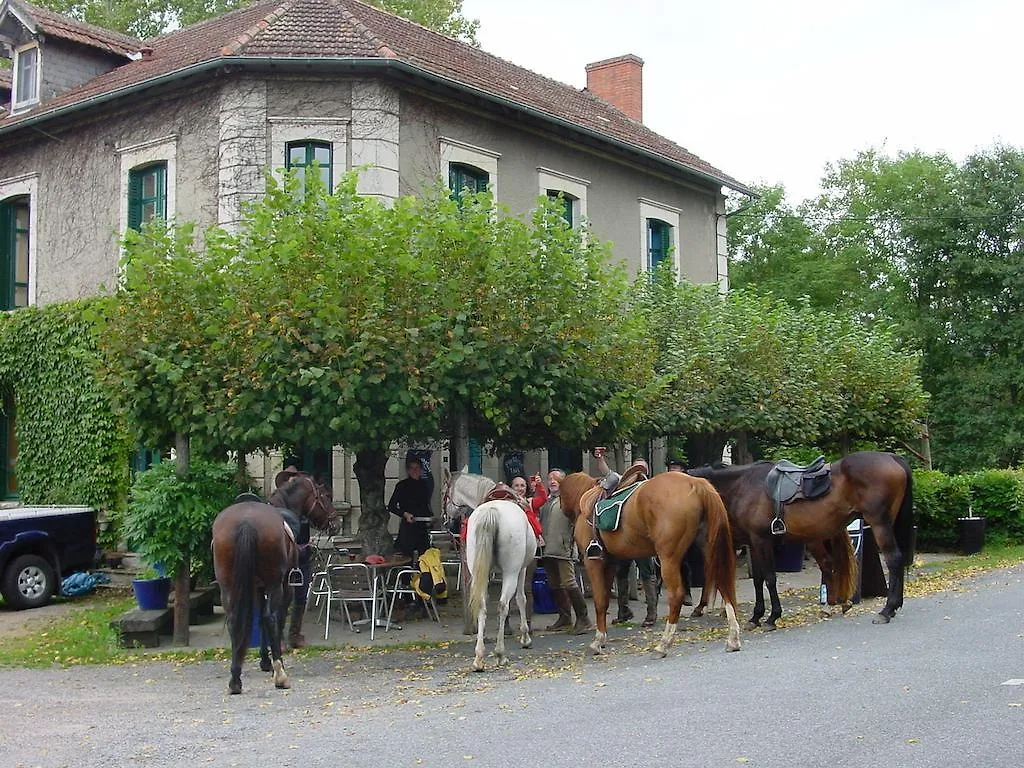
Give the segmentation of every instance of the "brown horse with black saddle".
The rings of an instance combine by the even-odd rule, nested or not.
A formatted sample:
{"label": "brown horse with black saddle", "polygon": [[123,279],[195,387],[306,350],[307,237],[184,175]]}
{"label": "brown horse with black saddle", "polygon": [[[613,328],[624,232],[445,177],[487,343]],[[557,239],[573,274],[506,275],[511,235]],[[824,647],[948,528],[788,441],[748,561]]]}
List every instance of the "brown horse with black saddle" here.
{"label": "brown horse with black saddle", "polygon": [[[681,570],[683,558],[695,538],[705,554],[707,593],[717,589],[723,597],[729,624],[727,651],[740,650],[739,629],[735,609],[735,556],[727,513],[720,497],[709,482],[680,473],[663,473],[648,480],[623,503],[618,530],[598,532],[605,555],[597,559],[587,558],[585,562],[593,590],[597,620],[596,636],[589,648],[599,654],[607,642],[607,612],[610,600],[610,589],[617,565],[617,559],[626,560],[657,555],[661,563],[662,573],[669,600],[669,612],[666,628],[654,652],[661,657],[666,656],[676,630],[684,594]],[[584,473],[574,473],[560,483],[560,502],[563,513],[575,520],[574,538],[580,551],[585,551],[595,535],[592,516],[594,503],[600,492],[595,479]]]}
{"label": "brown horse with black saddle", "polygon": [[332,532],[337,532],[339,517],[333,505],[330,490],[305,473],[291,472],[291,477],[280,485],[267,503],[251,500],[236,502],[219,513],[213,524],[213,551],[215,575],[221,590],[221,598],[229,627],[232,649],[229,688],[231,694],[241,693],[241,666],[248,648],[254,609],[259,609],[262,635],[260,668],[267,672],[273,670],[275,687],[290,688],[283,665],[281,645],[286,608],[292,594],[289,578],[297,568],[297,545],[281,509],[307,517],[315,527]]}
{"label": "brown horse with black saddle", "polygon": [[[827,492],[815,498],[794,499],[784,507],[784,536],[772,535],[772,525],[779,525],[772,499],[766,490],[766,480],[775,465],[769,462],[688,470],[689,474],[709,479],[719,492],[728,510],[737,545],[749,544],[755,591],[755,608],[748,627],[758,627],[765,612],[763,587],[766,582],[772,606],[764,629],[774,630],[782,611],[777,590],[773,545],[780,540],[804,542],[817,560],[828,587],[830,605],[841,604],[845,613],[856,588],[857,566],[847,529],[849,523],[861,516],[869,526],[886,562],[889,577],[887,601],[873,623],[888,623],[903,604],[905,555],[909,557],[913,527],[912,471],[906,460],[896,454],[876,452],[856,452],[831,463],[831,486]],[[703,596],[694,613],[703,609],[707,602]]]}

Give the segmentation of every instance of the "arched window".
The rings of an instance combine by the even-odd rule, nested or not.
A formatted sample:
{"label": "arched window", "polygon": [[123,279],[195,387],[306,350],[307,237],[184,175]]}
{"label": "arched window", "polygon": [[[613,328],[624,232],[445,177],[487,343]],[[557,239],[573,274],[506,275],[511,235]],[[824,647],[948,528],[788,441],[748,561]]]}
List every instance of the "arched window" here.
{"label": "arched window", "polygon": [[306,174],[316,169],[327,193],[332,192],[332,147],[330,143],[307,140],[286,143],[286,168],[293,171],[305,184]]}
{"label": "arched window", "polygon": [[0,309],[7,310],[28,306],[29,302],[30,209],[30,198],[26,195],[5,199],[0,205]]}

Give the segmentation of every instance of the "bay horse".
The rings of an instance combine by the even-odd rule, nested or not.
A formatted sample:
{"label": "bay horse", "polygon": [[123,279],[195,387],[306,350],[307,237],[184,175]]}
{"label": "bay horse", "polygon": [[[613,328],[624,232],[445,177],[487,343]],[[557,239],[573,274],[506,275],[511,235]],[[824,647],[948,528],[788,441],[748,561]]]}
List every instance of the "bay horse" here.
{"label": "bay horse", "polygon": [[463,507],[474,508],[468,519],[466,538],[466,560],[469,571],[469,615],[476,617],[477,633],[473,671],[484,671],[484,633],[487,615],[487,593],[492,569],[496,564],[502,576],[495,651],[498,667],[506,664],[504,629],[511,600],[515,596],[520,616],[519,641],[523,648],[531,648],[532,642],[527,616],[525,588],[527,571],[536,554],[537,538],[522,507],[513,500],[497,500],[480,503],[497,485],[492,479],[464,472],[446,473],[443,491],[445,516],[454,516]]}
{"label": "bay horse", "polygon": [[[885,559],[889,577],[887,601],[873,621],[877,624],[888,623],[904,603],[904,555],[909,554],[914,521],[911,468],[905,459],[895,454],[879,452],[855,452],[831,463],[831,487],[828,493],[815,499],[791,502],[785,506],[785,540],[805,542],[818,563],[829,589],[829,604],[840,603],[846,612],[856,588],[857,565],[846,526],[860,516],[870,526],[879,550]],[[774,516],[773,503],[765,489],[765,479],[774,463],[763,461],[748,465],[705,467],[688,470],[689,474],[709,479],[724,500],[732,524],[736,543],[749,545],[755,592],[755,604],[748,628],[758,627],[765,612],[763,588],[767,583],[771,606],[765,629],[773,631],[782,612],[777,589],[773,545],[779,538],[770,532]],[[706,602],[703,597],[695,610],[702,610]]]}
{"label": "bay horse", "polygon": [[[726,649],[731,652],[740,650],[739,628],[736,615],[735,555],[728,516],[721,498],[709,482],[680,473],[661,473],[647,481],[623,504],[620,527],[615,531],[600,531],[600,539],[607,556],[600,559],[586,559],[585,564],[593,590],[597,623],[596,635],[589,647],[594,654],[603,652],[607,641],[607,613],[610,600],[610,587],[619,561],[657,555],[660,561],[664,585],[668,593],[669,613],[665,629],[655,651],[656,656],[665,657],[672,643],[683,601],[682,560],[695,539],[705,556],[705,595],[717,589],[723,598],[729,629]],[[591,518],[580,510],[585,505],[584,494],[597,486],[598,481],[585,473],[573,473],[560,483],[560,502],[563,513],[575,520],[574,537],[580,552],[586,550],[594,535]]]}
{"label": "bay horse", "polygon": [[259,617],[262,633],[259,667],[266,672],[272,671],[276,688],[290,688],[283,664],[281,644],[286,610],[292,595],[289,576],[298,563],[298,548],[279,508],[307,517],[314,526],[333,533],[338,530],[339,516],[333,505],[330,490],[305,473],[296,472],[271,495],[268,503],[253,501],[236,502],[219,513],[213,524],[213,552],[215,576],[221,590],[221,596],[231,639],[232,657],[230,669],[229,693],[241,694],[241,667],[248,649],[254,609],[259,605]]}

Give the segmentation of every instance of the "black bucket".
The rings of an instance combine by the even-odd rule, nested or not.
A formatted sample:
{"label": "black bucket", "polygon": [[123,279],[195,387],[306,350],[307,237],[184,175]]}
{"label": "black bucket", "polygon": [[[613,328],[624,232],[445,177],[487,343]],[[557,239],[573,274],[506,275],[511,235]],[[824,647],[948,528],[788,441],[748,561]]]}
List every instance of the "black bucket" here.
{"label": "black bucket", "polygon": [[970,517],[966,518],[958,518],[957,528],[958,532],[958,549],[962,555],[971,555],[980,552],[984,546],[985,536],[985,518],[977,517]]}

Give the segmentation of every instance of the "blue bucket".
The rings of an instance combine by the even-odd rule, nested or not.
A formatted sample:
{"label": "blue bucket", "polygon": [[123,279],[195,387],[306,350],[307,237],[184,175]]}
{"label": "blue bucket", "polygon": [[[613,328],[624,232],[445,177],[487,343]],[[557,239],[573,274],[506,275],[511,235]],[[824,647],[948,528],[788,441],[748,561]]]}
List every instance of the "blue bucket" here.
{"label": "blue bucket", "polygon": [[261,645],[262,637],[261,616],[259,610],[254,610],[252,623],[249,641],[250,647],[258,649]]}
{"label": "blue bucket", "polygon": [[534,614],[553,614],[558,612],[551,588],[548,583],[546,577],[546,570],[542,567],[538,567],[533,578],[532,587],[534,598]]}
{"label": "blue bucket", "polygon": [[133,579],[132,585],[139,608],[143,610],[162,610],[167,608],[171,586],[171,578],[164,577],[153,579]]}

